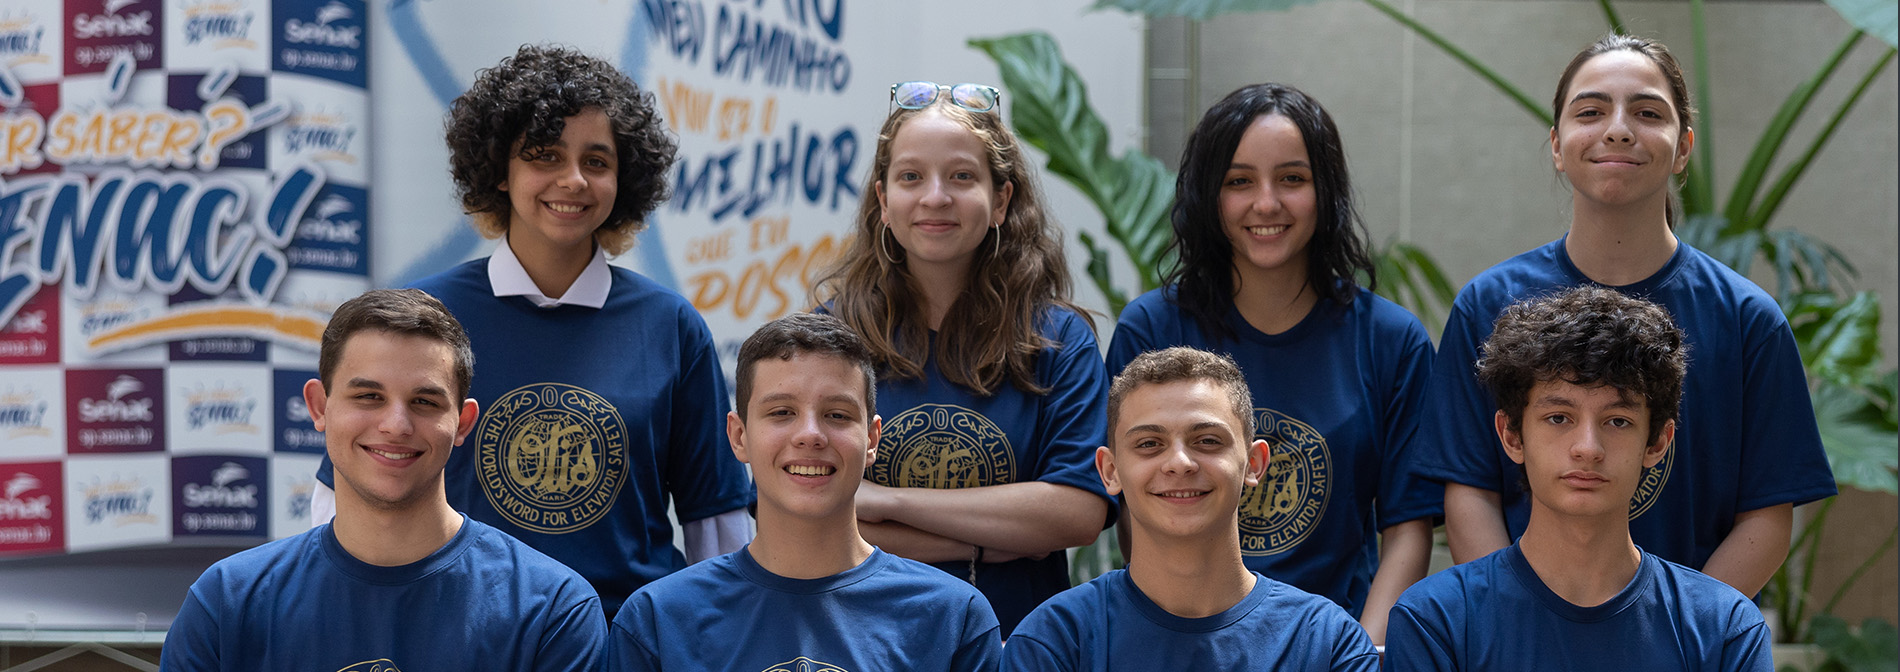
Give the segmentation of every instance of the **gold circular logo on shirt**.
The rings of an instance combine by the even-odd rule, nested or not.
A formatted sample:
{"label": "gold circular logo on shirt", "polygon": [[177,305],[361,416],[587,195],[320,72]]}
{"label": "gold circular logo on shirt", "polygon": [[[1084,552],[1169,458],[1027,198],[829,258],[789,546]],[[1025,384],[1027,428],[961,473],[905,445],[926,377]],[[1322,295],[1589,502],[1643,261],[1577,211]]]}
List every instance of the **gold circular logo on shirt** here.
{"label": "gold circular logo on shirt", "polygon": [[958,406],[938,404],[921,404],[884,423],[877,459],[868,470],[868,479],[885,486],[948,489],[987,486],[1014,482],[1014,455],[1007,435],[983,414]]}
{"label": "gold circular logo on shirt", "polygon": [[777,664],[767,668],[761,672],[850,672],[839,666],[810,659],[806,657],[801,656],[792,660]]}
{"label": "gold circular logo on shirt", "polygon": [[391,660],[385,658],[357,663],[341,669],[337,672],[401,672]]}
{"label": "gold circular logo on shirt", "polygon": [[476,431],[478,444],[477,469],[483,491],[494,509],[506,520],[523,528],[545,533],[560,534],[582,529],[601,519],[613,504],[627,477],[626,430],[616,408],[601,396],[582,387],[558,383],[536,383],[514,389],[486,408]]}
{"label": "gold circular logo on shirt", "polygon": [[1663,460],[1656,465],[1645,469],[1641,480],[1631,500],[1629,517],[1633,520],[1648,511],[1657,501],[1671,474],[1674,460],[1677,452],[1676,443],[1672,440],[1665,453]]}
{"label": "gold circular logo on shirt", "polygon": [[1240,509],[1241,546],[1244,555],[1259,556],[1278,554],[1293,548],[1309,536],[1325,513],[1332,492],[1330,451],[1324,436],[1305,423],[1271,409],[1256,408],[1256,439],[1266,439],[1271,449],[1270,467],[1260,485],[1246,488],[1243,492]]}

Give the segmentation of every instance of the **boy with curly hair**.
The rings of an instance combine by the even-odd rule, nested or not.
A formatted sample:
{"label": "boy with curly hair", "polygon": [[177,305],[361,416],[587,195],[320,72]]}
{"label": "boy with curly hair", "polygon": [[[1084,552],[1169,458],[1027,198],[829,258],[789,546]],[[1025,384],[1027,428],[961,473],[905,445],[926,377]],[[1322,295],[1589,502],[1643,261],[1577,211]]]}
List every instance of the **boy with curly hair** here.
{"label": "boy with curly hair", "polygon": [[1403,594],[1391,613],[1385,661],[1389,670],[1652,670],[1771,671],[1767,628],[1759,609],[1727,584],[1637,548],[1630,535],[1631,501],[1648,467],[1660,462],[1671,448],[1688,361],[1683,333],[1661,307],[1602,287],[1586,286],[1507,307],[1483,348],[1477,374],[1495,397],[1494,427],[1507,456],[1519,465],[1532,502],[1528,524],[1516,544],[1424,579]]}
{"label": "boy with curly hair", "polygon": [[[604,60],[562,47],[524,45],[512,56],[479,73],[471,88],[453,103],[446,123],[452,175],[462,206],[485,236],[500,239],[493,253],[415,283],[440,298],[467,328],[475,353],[486,363],[470,394],[487,409],[466,450],[457,451],[447,466],[447,496],[453,507],[506,532],[575,569],[596,588],[609,618],[636,589],[693,561],[738,549],[751,535],[745,508],[751,494],[742,465],[725,454],[720,430],[729,404],[712,335],[695,308],[678,293],[627,269],[609,266],[606,258],[630,248],[647,215],[666,198],[665,175],[677,152],[650,95]],[[687,554],[676,551],[667,511],[669,499],[683,525]],[[327,464],[319,479],[331,486]]]}

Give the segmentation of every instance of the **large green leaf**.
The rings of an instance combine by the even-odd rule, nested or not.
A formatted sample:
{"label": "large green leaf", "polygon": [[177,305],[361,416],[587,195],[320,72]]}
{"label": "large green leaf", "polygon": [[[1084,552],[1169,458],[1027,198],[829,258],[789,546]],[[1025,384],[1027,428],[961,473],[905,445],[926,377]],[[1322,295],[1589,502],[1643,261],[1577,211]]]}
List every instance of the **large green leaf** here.
{"label": "large green leaf", "polygon": [[1378,281],[1376,293],[1410,310],[1435,332],[1444,321],[1443,311],[1450,308],[1457,291],[1433,258],[1418,246],[1394,239],[1375,251],[1374,260]]}
{"label": "large green leaf", "polygon": [[1784,307],[1806,367],[1811,375],[1842,385],[1859,386],[1873,383],[1883,372],[1879,344],[1880,311],[1877,297],[1872,291],[1861,291],[1845,301],[1831,294],[1813,292],[1799,295]]}
{"label": "large green leaf", "polygon": [[1827,0],[1829,5],[1839,12],[1851,25],[1886,42],[1891,47],[1900,47],[1900,6],[1892,0]]}
{"label": "large green leaf", "polygon": [[1852,388],[1824,381],[1815,392],[1813,401],[1817,424],[1837,484],[1869,492],[1900,493],[1895,471],[1900,468],[1900,452],[1896,451],[1896,431],[1883,412],[1867,396]]}
{"label": "large green leaf", "polygon": [[1853,632],[1844,620],[1829,614],[1815,616],[1812,626],[1813,639],[1829,656],[1820,670],[1842,670],[1846,672],[1890,672],[1900,666],[1900,632],[1896,632],[1894,625],[1878,618],[1870,618],[1863,622],[1858,633]]}
{"label": "large green leaf", "polygon": [[[1045,33],[1033,32],[1002,37],[971,39],[968,44],[985,52],[998,66],[1007,89],[1013,126],[1020,137],[1049,156],[1048,171],[1079,189],[1104,215],[1106,232],[1123,248],[1139,274],[1139,291],[1157,288],[1172,232],[1169,216],[1174,194],[1175,174],[1154,158],[1135,149],[1118,156],[1111,155],[1109,130],[1089,104],[1085,83],[1064,60],[1056,41]],[[1091,236],[1082,238],[1091,255],[1090,274],[1117,314],[1127,295],[1114,289],[1108,278],[1106,254]]]}

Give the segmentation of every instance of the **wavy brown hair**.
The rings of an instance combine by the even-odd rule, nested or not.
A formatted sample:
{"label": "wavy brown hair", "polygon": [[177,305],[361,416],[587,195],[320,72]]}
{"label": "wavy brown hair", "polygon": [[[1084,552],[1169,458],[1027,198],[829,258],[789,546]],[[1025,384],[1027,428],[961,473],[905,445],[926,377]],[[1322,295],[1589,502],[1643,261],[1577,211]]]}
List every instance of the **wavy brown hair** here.
{"label": "wavy brown hair", "polygon": [[[1071,310],[1093,324],[1087,313],[1070,302],[1071,285],[1056,226],[1044,212],[1043,196],[1019,142],[994,112],[972,112],[949,104],[947,95],[923,110],[896,109],[881,127],[873,165],[866,181],[850,242],[839,260],[814,286],[814,300],[861,335],[882,373],[900,378],[921,379],[927,356],[935,354],[941,374],[951,382],[985,396],[994,394],[1005,381],[1035,395],[1049,391],[1035,380],[1035,356],[1044,349],[1059,345],[1040,334],[1039,327],[1051,309]],[[963,290],[941,323],[934,353],[930,352],[929,333],[921,289],[909,271],[906,252],[882,222],[883,213],[876,192],[892,162],[892,140],[904,123],[924,113],[939,114],[966,127],[984,146],[993,189],[1014,185],[1002,225],[993,227],[977,249]]]}

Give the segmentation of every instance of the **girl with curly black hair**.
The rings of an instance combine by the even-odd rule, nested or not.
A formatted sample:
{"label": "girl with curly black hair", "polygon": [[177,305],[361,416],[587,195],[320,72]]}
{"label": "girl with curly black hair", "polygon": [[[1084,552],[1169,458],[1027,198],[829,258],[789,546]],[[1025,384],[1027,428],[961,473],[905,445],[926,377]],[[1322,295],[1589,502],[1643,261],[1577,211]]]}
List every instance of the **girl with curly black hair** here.
{"label": "girl with curly black hair", "polygon": [[1424,575],[1429,559],[1431,518],[1438,513],[1437,489],[1407,477],[1402,461],[1418,426],[1418,409],[1433,353],[1429,338],[1416,316],[1360,286],[1358,276],[1372,280],[1373,267],[1355,210],[1341,138],[1331,118],[1317,101],[1289,85],[1262,84],[1239,88],[1209,109],[1192,133],[1183,155],[1172,215],[1176,261],[1164,287],[1137,298],[1121,313],[1107,357],[1108,370],[1118,372],[1142,352],[1183,345],[1230,354],[1239,363],[1252,391],[1257,438],[1266,439],[1273,453],[1268,477],[1243,495],[1240,527],[1243,555],[1248,568],[1334,601],[1358,618],[1375,642],[1382,642],[1387,611],[1403,590]]}
{"label": "girl with curly black hair", "polygon": [[[579,572],[593,584],[610,619],[629,593],[697,559],[735,550],[749,538],[749,480],[727,450],[723,429],[729,401],[710,332],[694,307],[677,293],[627,269],[610,266],[606,258],[630,248],[645,219],[667,195],[665,176],[677,150],[655,108],[655,98],[603,60],[563,47],[526,45],[478,77],[452,105],[446,123],[452,177],[463,208],[485,236],[499,239],[492,256],[468,262],[414,284],[442,300],[466,327],[479,367],[470,392],[484,411],[468,447],[453,452],[445,473],[450,504],[475,520],[500,528]],[[669,498],[684,526],[687,556],[675,549],[667,513]]]}

